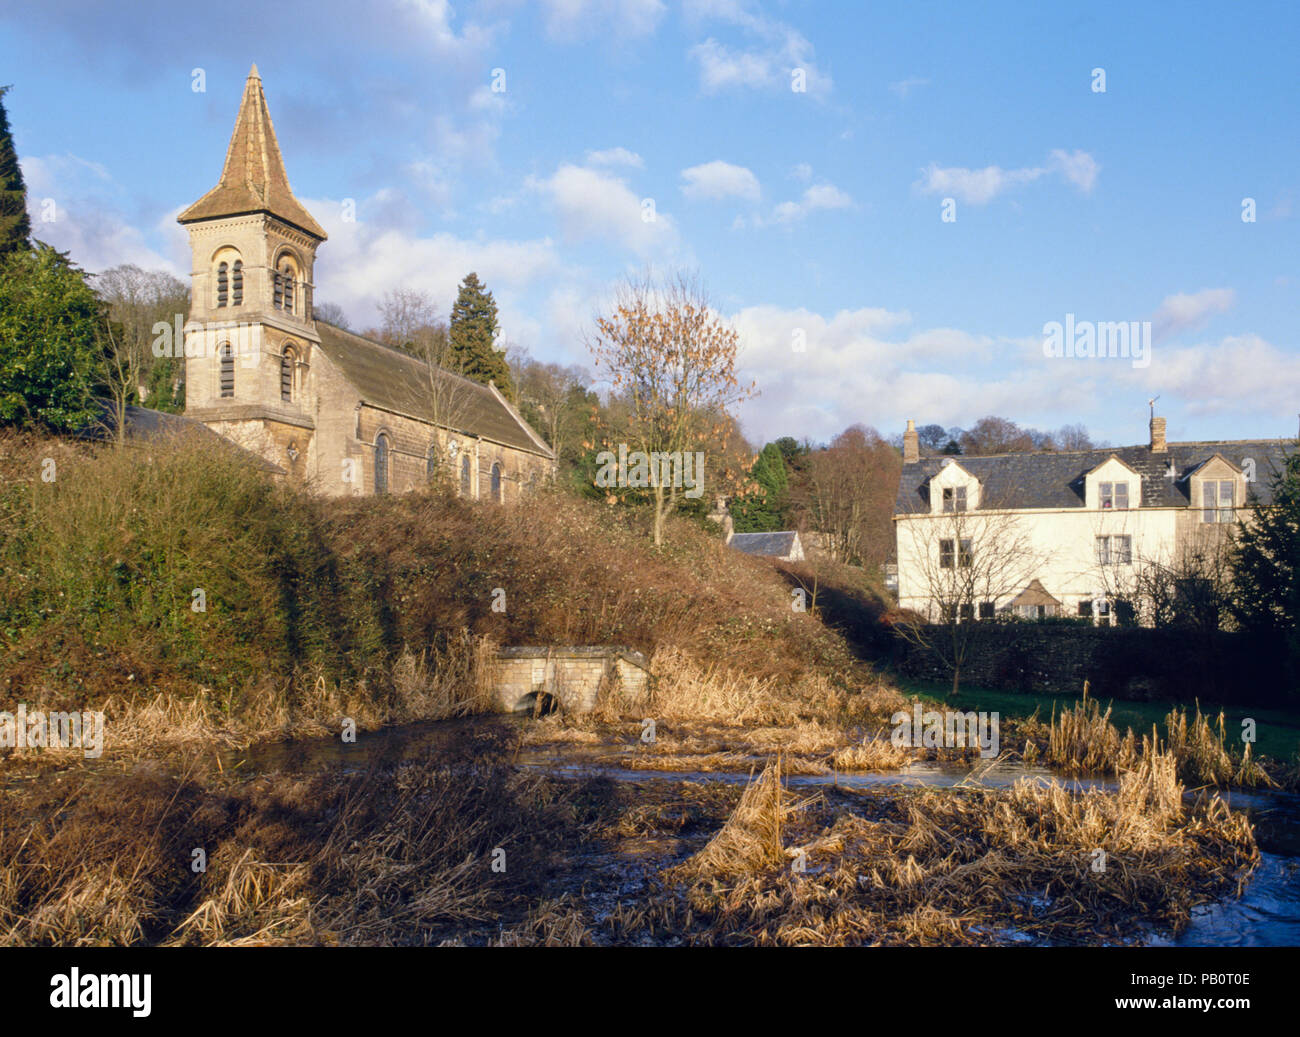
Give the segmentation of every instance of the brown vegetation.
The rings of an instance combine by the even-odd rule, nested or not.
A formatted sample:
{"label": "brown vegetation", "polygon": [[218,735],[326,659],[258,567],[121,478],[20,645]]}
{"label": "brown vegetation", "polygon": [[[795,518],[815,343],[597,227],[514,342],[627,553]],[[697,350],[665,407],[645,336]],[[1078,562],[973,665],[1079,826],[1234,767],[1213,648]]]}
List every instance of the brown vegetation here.
{"label": "brown vegetation", "polygon": [[1249,823],[1214,797],[1185,811],[1172,757],[1152,755],[1122,777],[1118,795],[1097,791],[1075,796],[1057,783],[1019,782],[1010,789],[923,790],[889,799],[879,793],[863,794],[849,810],[814,799],[794,808],[781,792],[779,765],[774,762],[746,792],[733,816],[713,840],[688,862],[665,873],[664,905],[637,920],[663,933],[680,933],[691,943],[810,945],[883,944],[998,944],[1033,938],[1053,942],[1140,941],[1147,926],[1174,932],[1186,924],[1193,906],[1237,890],[1259,858]]}

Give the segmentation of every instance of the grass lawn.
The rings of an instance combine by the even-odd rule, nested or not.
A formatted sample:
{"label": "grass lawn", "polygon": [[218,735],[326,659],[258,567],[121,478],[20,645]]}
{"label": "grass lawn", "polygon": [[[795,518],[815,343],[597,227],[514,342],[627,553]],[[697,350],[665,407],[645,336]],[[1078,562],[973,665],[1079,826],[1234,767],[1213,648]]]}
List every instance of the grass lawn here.
{"label": "grass lawn", "polygon": [[[963,684],[955,700],[949,683],[904,679],[897,681],[900,690],[928,701],[954,705],[964,711],[996,712],[1010,718],[1030,716],[1037,708],[1041,720],[1050,718],[1054,704],[1057,710],[1070,708],[1081,696],[1021,693]],[[1248,717],[1256,721],[1255,756],[1266,755],[1288,762],[1295,760],[1300,743],[1300,711],[1237,706],[1223,706],[1230,740],[1241,728],[1242,719]],[[1111,700],[1113,723],[1122,730],[1130,726],[1139,734],[1157,725],[1163,738],[1165,732],[1163,720],[1173,705],[1195,706],[1192,702]],[[1201,702],[1201,711],[1216,719],[1220,708],[1218,703]],[[1101,700],[1103,708],[1109,703]]]}

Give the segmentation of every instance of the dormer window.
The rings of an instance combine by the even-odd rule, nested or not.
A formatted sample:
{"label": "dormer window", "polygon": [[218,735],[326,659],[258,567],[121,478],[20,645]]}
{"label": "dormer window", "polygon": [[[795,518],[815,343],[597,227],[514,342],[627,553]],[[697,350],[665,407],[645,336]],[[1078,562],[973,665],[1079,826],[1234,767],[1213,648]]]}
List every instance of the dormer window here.
{"label": "dormer window", "polygon": [[944,513],[966,512],[967,508],[967,487],[962,486],[944,487],[942,491],[942,509]]}
{"label": "dormer window", "polygon": [[1228,523],[1233,521],[1235,498],[1235,480],[1204,480],[1202,484],[1202,523]]}
{"label": "dormer window", "polygon": [[1105,510],[1129,510],[1129,484],[1125,482],[1100,482],[1099,487],[1099,493],[1100,509]]}

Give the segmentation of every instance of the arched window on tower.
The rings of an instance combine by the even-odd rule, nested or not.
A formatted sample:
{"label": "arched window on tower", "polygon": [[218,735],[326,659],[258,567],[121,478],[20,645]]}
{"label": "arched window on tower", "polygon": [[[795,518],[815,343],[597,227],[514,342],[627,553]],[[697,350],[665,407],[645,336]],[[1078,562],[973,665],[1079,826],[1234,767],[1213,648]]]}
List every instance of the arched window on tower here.
{"label": "arched window on tower", "polygon": [[296,363],[296,355],[293,347],[286,347],[283,352],[281,366],[281,397],[283,402],[292,402],[294,397],[294,383]]}
{"label": "arched window on tower", "polygon": [[497,503],[501,503],[503,499],[502,492],[502,469],[500,463],[494,463],[491,470],[491,499]]}
{"label": "arched window on tower", "polygon": [[273,272],[273,304],[276,309],[282,309],[284,304],[283,276],[278,270]]}
{"label": "arched window on tower", "polygon": [[225,262],[221,262],[218,267],[217,272],[217,308],[227,307],[228,297],[229,265]]}
{"label": "arched window on tower", "polygon": [[388,493],[389,479],[389,441],[387,435],[381,433],[376,439],[374,461],[375,465],[374,478],[374,488],[376,495]]}
{"label": "arched window on tower", "polygon": [[284,306],[285,311],[292,313],[295,311],[295,301],[294,297],[295,289],[295,281],[293,268],[287,263],[283,266]]}
{"label": "arched window on tower", "polygon": [[242,305],[243,297],[243,271],[242,260],[237,260],[233,263],[232,272],[232,306],[238,306]]}
{"label": "arched window on tower", "polygon": [[235,394],[234,355],[234,350],[230,343],[226,342],[219,347],[219,385],[221,398],[233,398]]}
{"label": "arched window on tower", "polygon": [[460,477],[461,495],[465,497],[470,497],[472,492],[472,481],[471,460],[469,454],[463,454],[461,461],[461,473]]}

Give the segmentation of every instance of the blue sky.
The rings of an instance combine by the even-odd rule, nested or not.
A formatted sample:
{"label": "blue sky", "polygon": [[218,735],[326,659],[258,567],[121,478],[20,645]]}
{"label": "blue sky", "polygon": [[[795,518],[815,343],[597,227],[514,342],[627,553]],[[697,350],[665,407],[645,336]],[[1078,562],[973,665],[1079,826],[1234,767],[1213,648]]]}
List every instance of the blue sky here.
{"label": "blue sky", "polygon": [[[644,267],[698,269],[718,309],[742,334],[741,366],[762,392],[740,412],[750,438],[827,437],[858,421],[895,435],[907,420],[967,425],[989,412],[1042,428],[1080,421],[1113,444],[1144,441],[1148,398],[1159,393],[1171,440],[1294,435],[1300,410],[1300,60],[1300,8],[1293,4],[882,4],[700,0],[396,0],[196,5],[56,1],[0,7],[0,76],[28,184],[36,232],[93,271],[124,261],[188,274],[190,253],[174,215],[216,183],[248,68],[258,63],[293,189],[331,235],[317,256],[317,298],[342,304],[355,327],[370,325],[385,289],[426,288],[446,314],[461,276],[475,269],[497,293],[506,337],[544,360],[589,365],[581,334],[621,278]],[[1044,324],[1076,321],[1152,321],[1151,363],[1044,356]]]}

